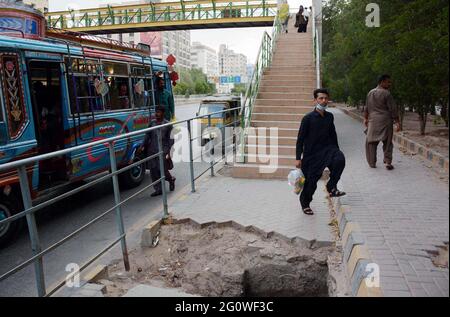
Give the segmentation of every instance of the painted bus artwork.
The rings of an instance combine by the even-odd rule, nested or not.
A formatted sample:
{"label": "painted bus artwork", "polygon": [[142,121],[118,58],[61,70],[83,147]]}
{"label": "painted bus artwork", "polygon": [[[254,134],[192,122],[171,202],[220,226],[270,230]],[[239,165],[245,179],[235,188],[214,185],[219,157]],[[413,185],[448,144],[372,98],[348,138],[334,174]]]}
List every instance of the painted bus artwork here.
{"label": "painted bus artwork", "polygon": [[[0,2],[0,164],[80,145],[148,127],[155,105],[155,74],[164,76],[167,90],[172,89],[167,62],[150,57],[150,48],[143,45],[132,45],[95,37],[57,30],[46,30],[44,16],[30,7],[12,8],[2,7]],[[61,187],[89,178],[109,170],[109,154],[107,145],[103,144],[37,163],[27,167],[33,199],[46,196],[56,187]],[[23,210],[17,171],[0,172],[0,221]],[[116,156],[119,167],[127,166],[140,158],[144,135],[116,141]],[[130,187],[138,186],[145,176],[145,166],[141,165],[120,174],[121,186]],[[12,240],[21,226],[19,220],[11,223],[0,225],[0,245]]]}

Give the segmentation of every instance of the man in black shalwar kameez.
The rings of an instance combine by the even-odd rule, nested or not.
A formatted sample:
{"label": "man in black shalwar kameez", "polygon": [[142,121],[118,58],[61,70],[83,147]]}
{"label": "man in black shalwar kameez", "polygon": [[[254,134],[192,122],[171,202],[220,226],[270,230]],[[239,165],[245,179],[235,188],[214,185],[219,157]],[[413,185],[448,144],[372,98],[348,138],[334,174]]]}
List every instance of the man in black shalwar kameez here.
{"label": "man in black shalwar kameez", "polygon": [[317,184],[321,177],[325,168],[330,169],[330,179],[326,186],[327,190],[331,197],[338,197],[346,194],[336,189],[345,166],[345,159],[344,154],[340,151],[338,143],[333,114],[326,111],[329,97],[329,92],[325,89],[318,89],[314,91],[314,98],[316,105],[315,109],[304,117],[301,123],[297,140],[296,155],[296,167],[301,168],[306,180],[300,198],[301,206],[305,214],[310,215],[314,214],[310,207]]}
{"label": "man in black shalwar kameez", "polygon": [[[175,140],[171,139],[172,125],[161,128],[162,149],[163,149],[165,159],[163,160],[164,168],[165,180],[169,182],[170,191],[175,191],[175,182],[176,178],[171,175],[169,171],[170,166],[174,167],[170,157],[170,152]],[[156,130],[152,130],[146,134],[144,142],[147,157],[154,155],[159,152],[158,138],[158,134]],[[169,123],[169,120],[164,119],[165,107],[161,106],[157,106],[155,110],[155,119],[150,121],[149,127],[153,127]],[[154,182],[161,178],[161,174],[159,157],[155,157],[149,161],[149,165],[152,182]],[[155,192],[150,195],[153,197],[162,195],[162,184],[157,182],[154,186]]]}

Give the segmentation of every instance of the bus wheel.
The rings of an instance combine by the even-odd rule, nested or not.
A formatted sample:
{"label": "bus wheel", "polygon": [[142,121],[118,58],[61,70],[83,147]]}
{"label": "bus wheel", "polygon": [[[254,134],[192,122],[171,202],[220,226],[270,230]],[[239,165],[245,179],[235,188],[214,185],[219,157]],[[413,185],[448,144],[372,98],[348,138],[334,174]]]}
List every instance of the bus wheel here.
{"label": "bus wheel", "polygon": [[[146,170],[145,166],[145,162],[141,164],[136,166],[132,168],[121,174],[120,175],[120,182],[124,187],[129,189],[132,188],[136,187],[140,185],[144,179]],[[142,160],[142,156],[136,156],[133,162],[136,162]]]}
{"label": "bus wheel", "polygon": [[[16,238],[22,226],[23,218],[8,223],[0,224],[0,247],[5,246]],[[12,194],[7,196],[0,194],[0,221],[5,219],[19,212],[20,212],[20,206],[18,205],[17,200]]]}

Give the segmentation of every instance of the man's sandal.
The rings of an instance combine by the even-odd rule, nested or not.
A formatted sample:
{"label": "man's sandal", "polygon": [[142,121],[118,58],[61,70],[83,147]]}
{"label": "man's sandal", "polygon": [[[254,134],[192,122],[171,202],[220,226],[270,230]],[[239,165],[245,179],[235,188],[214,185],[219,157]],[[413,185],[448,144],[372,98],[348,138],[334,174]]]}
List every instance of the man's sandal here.
{"label": "man's sandal", "polygon": [[336,189],[332,190],[330,193],[329,191],[329,196],[332,197],[341,197],[346,195],[346,193],[344,192],[342,192]]}
{"label": "man's sandal", "polygon": [[307,207],[309,208],[304,208],[303,210],[304,214],[309,215],[314,215],[314,213],[311,208]]}
{"label": "man's sandal", "polygon": [[384,162],[386,169],[390,171],[394,169],[394,166],[391,164],[386,163],[386,161],[384,161]]}

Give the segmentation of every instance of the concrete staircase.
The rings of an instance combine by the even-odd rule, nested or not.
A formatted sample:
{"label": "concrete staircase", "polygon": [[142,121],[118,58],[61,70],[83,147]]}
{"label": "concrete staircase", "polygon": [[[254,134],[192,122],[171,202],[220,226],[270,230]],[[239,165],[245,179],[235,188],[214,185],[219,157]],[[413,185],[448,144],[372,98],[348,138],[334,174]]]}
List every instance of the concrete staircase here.
{"label": "concrete staircase", "polygon": [[[316,83],[316,77],[314,63],[312,33],[298,33],[294,25],[294,19],[290,18],[288,32],[280,35],[276,45],[272,64],[263,75],[258,95],[255,102],[250,125],[256,129],[255,134],[251,134],[246,138],[245,153],[245,164],[235,164],[232,173],[233,177],[239,178],[262,179],[286,179],[289,171],[295,167],[295,161],[296,141],[301,120],[305,114],[311,111],[313,107],[313,93]],[[278,133],[270,134],[269,128],[278,128]]]}

